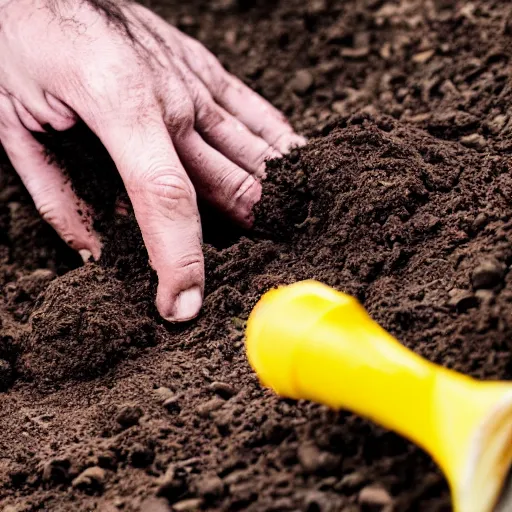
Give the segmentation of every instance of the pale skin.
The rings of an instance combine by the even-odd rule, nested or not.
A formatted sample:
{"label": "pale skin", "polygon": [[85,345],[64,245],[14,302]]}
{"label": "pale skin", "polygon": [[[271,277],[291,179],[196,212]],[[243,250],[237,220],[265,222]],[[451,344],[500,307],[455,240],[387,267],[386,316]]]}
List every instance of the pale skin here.
{"label": "pale skin", "polygon": [[223,68],[214,56],[204,47],[140,5],[109,0],[0,0],[0,143],[33,199],[41,215],[71,247],[79,251],[85,261],[100,258],[102,242],[93,229],[89,207],[77,197],[63,172],[46,157],[44,149],[33,136],[33,132],[69,130],[80,118],[99,137],[115,163],[126,188],[153,267],[159,278],[156,305],[163,318],[172,322],[191,320],[199,313],[203,301],[204,271],[197,197],[201,196],[242,226],[250,227],[253,221],[252,209],[260,198],[266,159],[280,156],[306,141],[294,132],[281,113]]}

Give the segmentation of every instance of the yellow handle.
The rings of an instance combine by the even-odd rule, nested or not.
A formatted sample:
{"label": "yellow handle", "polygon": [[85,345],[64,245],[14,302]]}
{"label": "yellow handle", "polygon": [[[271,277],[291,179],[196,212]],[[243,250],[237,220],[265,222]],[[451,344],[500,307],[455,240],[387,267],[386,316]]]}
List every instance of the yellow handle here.
{"label": "yellow handle", "polygon": [[[254,309],[248,321],[246,342],[248,358],[263,383],[285,397],[312,400],[332,407],[349,409],[403,435],[429,451],[443,469],[451,485],[455,509],[465,512],[489,512],[496,502],[512,456],[512,386],[507,383],[483,383],[430,363],[406,348],[369,317],[363,307],[353,298],[314,281],[306,281],[268,292]],[[474,478],[481,479],[475,488]]]}

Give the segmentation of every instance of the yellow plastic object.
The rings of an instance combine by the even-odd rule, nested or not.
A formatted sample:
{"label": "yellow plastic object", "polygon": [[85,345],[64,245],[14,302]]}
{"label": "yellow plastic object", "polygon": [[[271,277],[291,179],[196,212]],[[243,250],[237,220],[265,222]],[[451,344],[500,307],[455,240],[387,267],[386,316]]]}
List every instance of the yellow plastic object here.
{"label": "yellow plastic object", "polygon": [[451,487],[455,512],[492,512],[499,504],[500,510],[512,510],[512,501],[505,506],[501,498],[504,493],[512,460],[512,384],[504,382],[481,382],[431,363],[409,350],[373,321],[357,300],[315,281],[304,281],[268,292],[255,307],[248,320],[246,342],[248,359],[263,384],[284,397],[316,401],[337,409],[344,408],[366,417],[406,437],[429,452],[443,470]]}

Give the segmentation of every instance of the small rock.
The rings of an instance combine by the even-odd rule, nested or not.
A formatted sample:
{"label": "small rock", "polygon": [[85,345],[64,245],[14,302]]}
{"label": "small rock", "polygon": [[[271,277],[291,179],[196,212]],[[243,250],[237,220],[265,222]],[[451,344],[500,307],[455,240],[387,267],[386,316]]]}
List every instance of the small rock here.
{"label": "small rock", "polygon": [[299,446],[297,453],[298,460],[305,472],[310,473],[320,473],[332,470],[336,468],[340,461],[338,457],[330,453],[319,450],[317,446],[311,443],[307,443]]}
{"label": "small rock", "polygon": [[311,72],[305,69],[297,71],[293,79],[289,83],[289,85],[294,92],[300,95],[304,95],[310,91],[314,84],[314,77]]}
{"label": "small rock", "polygon": [[384,489],[380,487],[374,486],[367,486],[362,489],[359,494],[358,500],[360,504],[370,505],[375,506],[380,506],[384,507],[392,504],[392,499],[389,493]]}
{"label": "small rock", "polygon": [[310,0],[307,4],[307,12],[311,14],[318,14],[322,13],[326,11],[328,6],[326,0]]}
{"label": "small rock", "polygon": [[387,42],[380,48],[379,53],[382,58],[386,60],[390,59],[391,55],[391,44],[388,42]]}
{"label": "small rock", "polygon": [[167,399],[175,397],[175,393],[169,388],[165,387],[160,387],[156,389],[155,388],[154,392],[159,398],[161,402],[165,402]]}
{"label": "small rock", "polygon": [[213,381],[209,387],[212,391],[219,395],[222,398],[227,400],[236,394],[236,391],[232,385],[223,382]]}
{"label": "small rock", "polygon": [[504,127],[507,121],[507,116],[500,114],[496,116],[488,123],[489,130],[490,130],[492,134],[497,135]]}
{"label": "small rock", "polygon": [[143,415],[143,411],[139,406],[135,405],[126,405],[121,408],[116,417],[116,420],[119,425],[124,428],[128,428],[138,424],[140,419]]}
{"label": "small rock", "polygon": [[361,47],[357,48],[343,48],[340,52],[341,56],[348,59],[360,59],[366,57],[370,52],[370,48],[368,47]]}
{"label": "small rock", "polygon": [[483,228],[482,227],[486,224],[488,220],[488,215],[484,212],[480,212],[477,216],[473,222],[473,227],[477,229]]}
{"label": "small rock", "polygon": [[432,50],[427,50],[416,54],[412,57],[412,61],[419,64],[423,64],[429,61],[435,53],[435,50],[430,49]]}
{"label": "small rock", "polygon": [[199,511],[201,508],[202,500],[193,498],[192,499],[188,499],[177,502],[172,505],[172,510],[178,512]]}
{"label": "small rock", "polygon": [[106,473],[103,469],[97,466],[93,466],[86,469],[72,481],[72,487],[88,491],[98,491],[102,489],[105,481]]}
{"label": "small rock", "polygon": [[11,385],[13,378],[13,374],[11,365],[6,361],[0,358],[0,392],[5,391]]}
{"label": "small rock", "polygon": [[160,498],[151,497],[143,501],[140,506],[139,512],[171,512],[171,509],[168,504],[167,500]]}
{"label": "small rock", "polygon": [[490,289],[500,284],[505,274],[505,265],[494,260],[485,260],[474,269],[471,278],[474,289]]}
{"label": "small rock", "polygon": [[210,476],[198,481],[196,485],[198,495],[208,501],[213,501],[221,497],[224,493],[225,484],[220,477],[216,476]]}
{"label": "small rock", "polygon": [[478,300],[484,305],[489,305],[493,303],[495,298],[495,296],[492,290],[480,289],[475,291],[475,295]]}
{"label": "small rock", "polygon": [[198,406],[196,411],[198,415],[205,418],[210,416],[209,415],[213,412],[220,409],[225,405],[225,401],[219,398],[214,398]]}
{"label": "small rock", "polygon": [[455,307],[458,311],[462,312],[466,311],[471,308],[477,307],[478,303],[478,299],[471,291],[467,290],[454,288],[449,291],[448,293],[450,297],[448,301],[448,305]]}
{"label": "small rock", "polygon": [[460,138],[460,143],[465,146],[471,148],[478,149],[482,149],[486,147],[487,143],[486,139],[481,135],[477,133],[474,133]]}
{"label": "small rock", "polygon": [[355,490],[363,485],[367,482],[367,477],[363,473],[359,472],[354,472],[344,476],[339,483],[334,486],[337,491],[351,491]]}

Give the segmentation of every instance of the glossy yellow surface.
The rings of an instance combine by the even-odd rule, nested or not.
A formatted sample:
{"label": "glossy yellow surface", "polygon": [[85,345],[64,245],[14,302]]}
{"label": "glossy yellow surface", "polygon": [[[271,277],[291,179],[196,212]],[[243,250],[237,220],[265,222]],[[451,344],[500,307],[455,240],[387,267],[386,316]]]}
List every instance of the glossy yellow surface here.
{"label": "glossy yellow surface", "polygon": [[312,400],[337,409],[347,409],[366,417],[408,438],[429,452],[443,470],[451,487],[454,509],[459,512],[491,512],[496,505],[512,459],[512,384],[501,382],[481,382],[428,362],[402,345],[371,318],[357,300],[315,281],[304,281],[268,292],[259,302],[250,316],[247,328],[246,344],[248,359],[263,384],[285,397]]}

